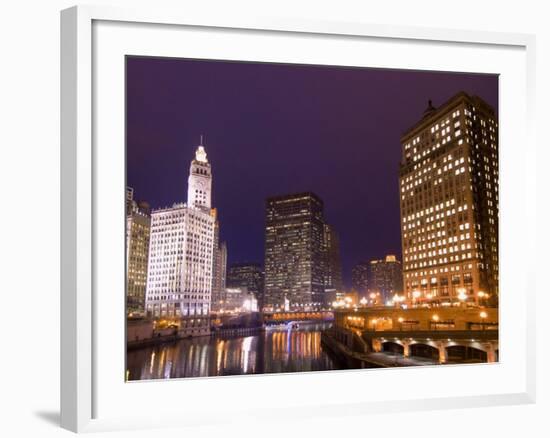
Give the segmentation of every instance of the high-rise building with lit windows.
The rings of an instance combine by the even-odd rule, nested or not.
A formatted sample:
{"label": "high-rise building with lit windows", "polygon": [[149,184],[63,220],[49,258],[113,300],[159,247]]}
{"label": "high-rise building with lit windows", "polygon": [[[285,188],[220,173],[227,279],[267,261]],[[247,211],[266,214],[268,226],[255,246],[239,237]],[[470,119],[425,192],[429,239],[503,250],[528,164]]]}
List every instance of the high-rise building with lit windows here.
{"label": "high-rise building with lit windows", "polygon": [[215,228],[216,216],[211,210],[211,196],[212,178],[211,167],[202,144],[197,147],[194,159],[191,163],[188,184],[187,204],[177,203],[170,207],[152,211],[147,287],[146,294],[146,313],[153,317],[180,318],[209,315],[213,281]]}
{"label": "high-rise building with lit windows", "polygon": [[338,235],[333,226],[325,223],[324,225],[323,244],[322,248],[324,257],[324,284],[325,290],[333,289],[337,293],[343,291],[342,267],[340,253],[340,244]]}
{"label": "high-rise building with lit windows", "polygon": [[265,259],[265,305],[269,307],[294,310],[320,307],[325,305],[324,289],[325,267],[323,252],[324,225],[322,200],[313,193],[301,193],[268,198],[266,204]]}
{"label": "high-rise building with lit windows", "polygon": [[227,247],[226,242],[220,242],[220,224],[217,218],[217,209],[213,208],[210,213],[215,217],[214,239],[213,248],[214,246],[213,262],[212,288],[211,303],[211,310],[218,311],[220,302],[224,300],[226,285],[227,263]]}
{"label": "high-rise building with lit windows", "polygon": [[452,305],[462,301],[485,304],[497,303],[498,297],[498,214],[499,191],[498,158],[498,123],[494,109],[480,98],[461,92],[436,108],[430,102],[421,119],[402,136],[402,160],[400,168],[400,194],[404,289],[407,299],[414,304]]}
{"label": "high-rise building with lit windows", "polygon": [[370,263],[365,261],[363,261],[352,267],[352,289],[358,293],[360,297],[366,297],[368,290],[368,278]]}
{"label": "high-rise building with lit windows", "polygon": [[368,279],[369,277],[368,289],[369,295],[373,293],[378,295],[380,303],[387,303],[391,301],[395,295],[401,295],[403,291],[403,286],[402,267],[400,262],[395,255],[388,255],[383,259],[371,260],[369,264]]}
{"label": "high-rise building with lit windows", "polygon": [[145,305],[146,286],[148,262],[148,254],[151,222],[149,205],[143,201],[137,202],[133,199],[134,192],[132,188],[126,187],[126,194],[126,300],[127,304],[126,309],[128,315],[144,313]]}
{"label": "high-rise building with lit windows", "polygon": [[252,293],[260,305],[263,303],[264,287],[264,273],[260,264],[252,262],[240,262],[231,264],[228,270],[227,281],[227,286],[231,288],[247,288],[248,292]]}

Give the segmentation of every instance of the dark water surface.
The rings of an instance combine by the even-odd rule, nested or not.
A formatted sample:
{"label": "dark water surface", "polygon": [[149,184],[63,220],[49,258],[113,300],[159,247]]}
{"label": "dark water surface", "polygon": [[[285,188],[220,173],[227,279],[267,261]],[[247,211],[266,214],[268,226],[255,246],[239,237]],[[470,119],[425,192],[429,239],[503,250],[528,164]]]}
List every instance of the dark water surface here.
{"label": "dark water surface", "polygon": [[281,328],[259,332],[255,335],[229,338],[217,337],[200,337],[129,351],[127,355],[127,380],[137,380],[250,374],[331,370],[343,368],[328,355],[321,346],[321,331],[330,327],[326,322],[318,324],[301,324],[299,328],[289,329]]}

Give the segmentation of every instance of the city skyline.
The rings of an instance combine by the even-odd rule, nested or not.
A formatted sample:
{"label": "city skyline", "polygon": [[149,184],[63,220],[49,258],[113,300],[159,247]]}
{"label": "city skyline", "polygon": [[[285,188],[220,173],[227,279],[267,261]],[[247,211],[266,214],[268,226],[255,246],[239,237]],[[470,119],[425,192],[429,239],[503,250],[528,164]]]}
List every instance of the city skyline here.
{"label": "city skyline", "polygon": [[[135,189],[137,199],[147,200],[154,209],[185,200],[185,160],[194,149],[202,133],[216,173],[216,186],[213,191],[213,204],[217,207],[221,223],[220,239],[228,243],[228,264],[247,261],[264,263],[264,202],[270,196],[309,191],[317,193],[325,202],[325,214],[339,235],[345,284],[349,287],[351,267],[363,260],[377,259],[392,252],[402,259],[399,220],[399,203],[397,170],[401,157],[400,135],[418,119],[430,98],[437,106],[460,90],[479,95],[497,109],[498,89],[497,76],[449,73],[418,72],[355,68],[306,66],[128,57],[127,121],[128,185]],[[386,100],[397,97],[400,105],[388,105]],[[377,233],[367,233],[367,229],[377,229]],[[359,209],[356,202],[366,200]]]}
{"label": "city skyline", "polygon": [[[480,76],[311,66],[207,62],[195,61],[203,74],[192,81],[187,60],[184,71],[171,67],[190,92],[183,97],[166,77],[151,74],[139,90],[128,80],[128,139],[126,204],[127,222],[127,380],[446,364],[499,362],[498,259],[498,116],[488,98],[462,84],[479,80]],[[402,99],[411,85],[397,79],[419,77],[450,80],[444,98],[431,97],[408,124],[402,123],[407,102]],[[190,148],[180,135],[199,132],[193,156],[179,157]],[[342,282],[342,260],[348,277],[351,266],[357,291],[346,290]],[[382,101],[373,100],[376,75],[381,75]],[[495,89],[499,80],[492,76],[485,88]],[[156,104],[146,97],[150,88],[160,100]],[[189,87],[209,90],[194,98]],[[155,64],[174,60],[146,59]],[[355,82],[362,80],[369,94]],[[355,86],[356,94],[350,94],[347,86]]]}

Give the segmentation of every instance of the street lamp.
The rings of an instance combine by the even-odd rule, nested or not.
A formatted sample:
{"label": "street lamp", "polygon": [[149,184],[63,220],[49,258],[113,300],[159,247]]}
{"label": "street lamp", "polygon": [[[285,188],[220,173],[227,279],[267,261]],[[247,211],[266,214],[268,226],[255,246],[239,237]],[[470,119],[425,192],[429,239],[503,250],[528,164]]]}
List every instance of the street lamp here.
{"label": "street lamp", "polygon": [[366,306],[368,302],[368,301],[364,296],[362,299],[361,297],[360,304],[362,306]]}
{"label": "street lamp", "polygon": [[483,291],[478,291],[477,294],[478,299],[478,303],[479,303],[488,295]]}
{"label": "street lamp", "polygon": [[465,288],[459,288],[458,291],[458,299],[459,299],[461,303],[464,303],[466,301],[467,297]]}
{"label": "street lamp", "polygon": [[487,312],[483,311],[481,311],[480,314],[482,330],[486,329],[485,328],[485,324],[484,321],[487,317],[488,316]]}
{"label": "street lamp", "polygon": [[398,321],[400,324],[400,331],[402,331],[403,323],[404,319],[403,317],[399,317],[398,320]]}
{"label": "street lamp", "polygon": [[436,314],[435,313],[432,317],[432,320],[434,321],[434,325],[436,331],[437,329],[437,324],[439,320],[439,316]]}
{"label": "street lamp", "polygon": [[405,297],[397,294],[393,296],[392,301],[395,304],[393,305],[399,306],[405,299]]}
{"label": "street lamp", "polygon": [[371,322],[373,326],[373,330],[376,331],[376,329],[377,319],[375,318],[371,320]]}
{"label": "street lamp", "polygon": [[376,303],[376,293],[372,292],[369,295],[369,296],[371,300],[371,304],[374,306]]}

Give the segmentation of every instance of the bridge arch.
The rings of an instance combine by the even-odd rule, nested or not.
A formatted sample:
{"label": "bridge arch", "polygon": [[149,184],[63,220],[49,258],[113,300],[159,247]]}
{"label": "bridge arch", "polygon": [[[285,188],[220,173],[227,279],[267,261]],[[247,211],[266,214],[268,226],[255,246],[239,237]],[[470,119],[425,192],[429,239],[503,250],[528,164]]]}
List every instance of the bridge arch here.
{"label": "bridge arch", "polygon": [[381,343],[381,347],[382,351],[387,352],[395,353],[403,355],[405,351],[403,344],[399,341],[386,340],[382,342]]}
{"label": "bridge arch", "polygon": [[477,346],[467,345],[463,343],[457,343],[459,344],[451,345],[446,347],[448,361],[451,362],[469,363],[473,363],[488,362],[488,352],[482,346]]}
{"label": "bridge arch", "polygon": [[418,342],[412,342],[409,346],[409,352],[410,356],[422,357],[430,359],[439,360],[440,358],[440,354],[439,349],[435,346],[428,343]]}

